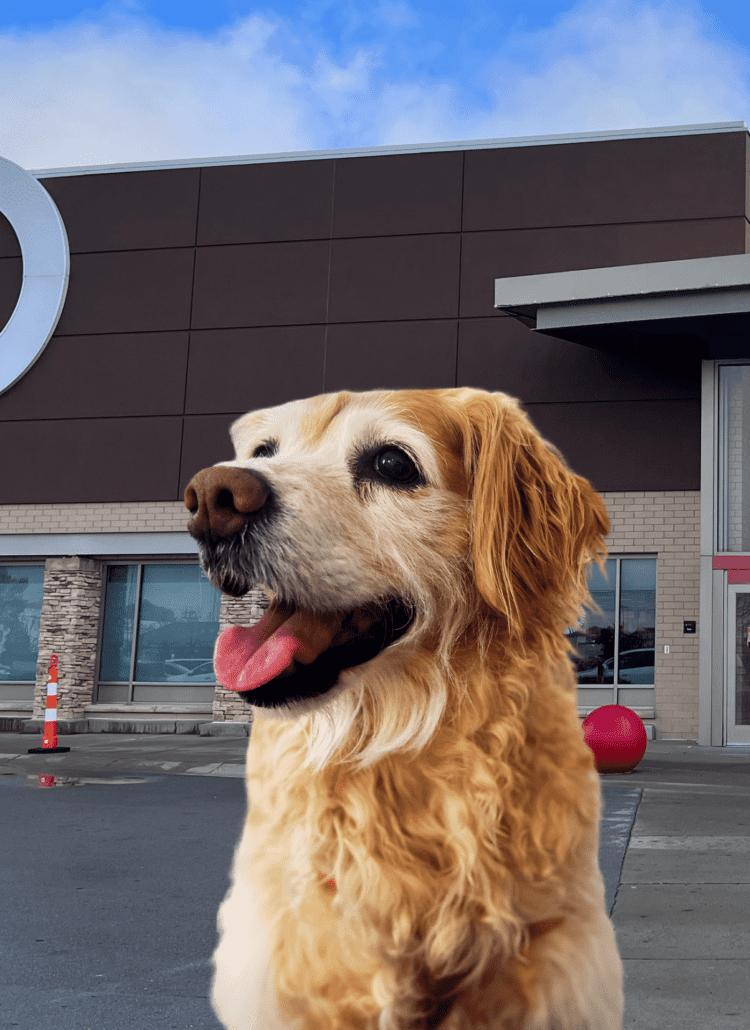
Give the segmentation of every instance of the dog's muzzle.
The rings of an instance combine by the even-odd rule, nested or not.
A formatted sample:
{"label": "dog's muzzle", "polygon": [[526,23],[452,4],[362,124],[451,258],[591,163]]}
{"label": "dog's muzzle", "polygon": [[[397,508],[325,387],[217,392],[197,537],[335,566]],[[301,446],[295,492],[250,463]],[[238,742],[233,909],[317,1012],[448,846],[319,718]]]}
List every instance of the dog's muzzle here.
{"label": "dog's muzzle", "polygon": [[269,487],[261,477],[249,470],[227,467],[216,466],[199,471],[189,483],[184,494],[184,503],[193,516],[188,523],[188,531],[200,544],[208,544],[223,539],[230,539],[243,531],[247,523],[247,517],[262,510],[270,493]]}
{"label": "dog's muzzle", "polygon": [[[260,622],[249,628],[233,626],[223,632],[217,640],[213,662],[218,680],[225,688],[237,691],[252,705],[275,707],[288,700],[322,696],[335,685],[341,672],[370,660],[406,633],[415,618],[415,609],[401,598],[384,598],[349,611],[314,611],[291,602],[274,600]],[[199,472],[189,483],[183,498],[192,516],[187,529],[204,551],[242,535],[263,515],[272,490],[263,478],[249,470],[217,465]]]}

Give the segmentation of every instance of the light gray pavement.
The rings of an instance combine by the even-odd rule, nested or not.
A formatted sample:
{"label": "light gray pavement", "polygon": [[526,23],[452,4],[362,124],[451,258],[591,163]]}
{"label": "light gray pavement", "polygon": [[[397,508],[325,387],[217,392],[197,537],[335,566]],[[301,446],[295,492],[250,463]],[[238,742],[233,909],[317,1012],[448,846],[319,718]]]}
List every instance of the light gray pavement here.
{"label": "light gray pavement", "polygon": [[626,1027],[641,1030],[738,1030],[750,1026],[750,748],[700,748],[693,742],[652,741],[648,746],[646,756],[634,773],[617,778],[643,791],[629,840],[612,917],[626,973]]}
{"label": "light gray pavement", "polygon": [[17,774],[52,773],[59,776],[84,776],[96,773],[148,772],[158,774],[230,776],[244,777],[248,736],[203,736],[196,734],[154,733],[95,733],[59,734],[58,745],[70,747],[68,754],[27,754],[30,747],[41,747],[41,735],[25,733],[0,733],[0,769]]}
{"label": "light gray pavement", "polygon": [[[632,774],[602,776],[605,800],[600,857],[626,973],[626,1029],[631,1030],[746,1030],[750,1023],[750,748],[703,748],[690,741],[649,741],[645,757]],[[60,735],[59,743],[72,749],[65,755],[27,755],[28,748],[41,742],[28,733],[0,733],[0,774],[82,778],[133,773],[226,777],[242,777],[248,738],[191,734],[129,734],[95,733]]]}

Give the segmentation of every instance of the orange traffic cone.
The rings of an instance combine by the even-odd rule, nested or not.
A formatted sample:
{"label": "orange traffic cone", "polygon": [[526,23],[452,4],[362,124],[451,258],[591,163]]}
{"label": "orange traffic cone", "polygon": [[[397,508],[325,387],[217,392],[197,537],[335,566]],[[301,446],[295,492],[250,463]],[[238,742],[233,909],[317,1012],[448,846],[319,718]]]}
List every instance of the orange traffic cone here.
{"label": "orange traffic cone", "polygon": [[27,753],[31,754],[69,752],[71,748],[64,746],[58,746],[57,725],[57,688],[58,674],[57,665],[58,661],[57,655],[53,654],[50,660],[43,739],[41,748],[30,748]]}

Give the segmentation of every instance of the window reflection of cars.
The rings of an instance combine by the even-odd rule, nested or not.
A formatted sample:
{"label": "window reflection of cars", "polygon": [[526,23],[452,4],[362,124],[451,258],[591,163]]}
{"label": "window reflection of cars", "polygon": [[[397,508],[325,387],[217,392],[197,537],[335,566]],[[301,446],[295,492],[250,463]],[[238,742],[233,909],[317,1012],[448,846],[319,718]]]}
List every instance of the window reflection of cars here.
{"label": "window reflection of cars", "polygon": [[[654,660],[655,652],[654,647],[627,651],[621,653],[619,663],[619,684],[654,684]],[[613,683],[614,675],[614,657],[606,660],[601,666],[597,665],[579,671],[577,677],[579,685],[584,684]],[[599,679],[599,672],[601,667],[602,673]]]}
{"label": "window reflection of cars", "polygon": [[214,682],[213,659],[173,658],[165,660],[166,673],[165,680],[169,682]]}

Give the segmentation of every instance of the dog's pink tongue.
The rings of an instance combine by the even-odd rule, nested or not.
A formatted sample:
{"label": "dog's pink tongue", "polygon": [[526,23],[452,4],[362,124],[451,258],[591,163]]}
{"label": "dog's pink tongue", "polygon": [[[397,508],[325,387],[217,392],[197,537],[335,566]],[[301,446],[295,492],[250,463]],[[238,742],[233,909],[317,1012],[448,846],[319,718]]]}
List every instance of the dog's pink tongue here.
{"label": "dog's pink tongue", "polygon": [[272,605],[257,624],[249,628],[231,627],[223,632],[217,640],[214,656],[214,666],[218,681],[227,689],[239,691],[253,690],[285,672],[291,672],[294,661],[309,664],[328,648],[341,626],[342,613],[319,614],[298,609],[290,616],[290,609]]}

